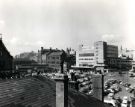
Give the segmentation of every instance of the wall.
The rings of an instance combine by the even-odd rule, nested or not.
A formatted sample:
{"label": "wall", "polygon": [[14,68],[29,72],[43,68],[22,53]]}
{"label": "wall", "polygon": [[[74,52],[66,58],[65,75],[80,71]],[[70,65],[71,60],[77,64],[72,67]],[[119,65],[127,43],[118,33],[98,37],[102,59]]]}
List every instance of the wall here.
{"label": "wall", "polygon": [[107,43],[102,41],[99,41],[94,43],[95,56],[95,60],[97,65],[104,64],[105,63],[106,53],[106,47]]}
{"label": "wall", "polygon": [[61,54],[59,55],[55,55],[51,54],[47,56],[47,62],[48,66],[57,70],[58,72],[60,70],[61,66],[60,67],[61,59]]}

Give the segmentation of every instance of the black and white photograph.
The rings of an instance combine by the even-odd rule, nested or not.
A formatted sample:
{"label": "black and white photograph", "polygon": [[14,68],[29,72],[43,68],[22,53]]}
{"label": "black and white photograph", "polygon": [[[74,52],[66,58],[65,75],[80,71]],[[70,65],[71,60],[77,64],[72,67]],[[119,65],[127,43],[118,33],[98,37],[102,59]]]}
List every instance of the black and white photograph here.
{"label": "black and white photograph", "polygon": [[0,107],[135,107],[135,0],[0,0]]}

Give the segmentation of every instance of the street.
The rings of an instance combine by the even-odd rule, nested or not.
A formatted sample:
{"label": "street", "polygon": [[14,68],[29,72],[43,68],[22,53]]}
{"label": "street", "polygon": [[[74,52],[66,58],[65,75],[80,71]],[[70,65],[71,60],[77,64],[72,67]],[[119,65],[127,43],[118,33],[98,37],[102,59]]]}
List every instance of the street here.
{"label": "street", "polygon": [[[120,86],[122,90],[115,94],[115,97],[117,97],[117,96],[121,98],[122,100],[124,96],[127,96],[130,100],[130,97],[133,97],[133,93],[130,93],[127,91],[125,86],[122,85],[126,83],[132,84],[131,85],[133,88],[135,85],[135,79],[133,77],[129,77],[128,72],[129,71],[122,71],[122,72],[120,75],[119,72],[110,72],[106,75],[104,77],[104,84],[108,79],[121,80],[122,82],[123,83],[118,86]],[[107,98],[106,96],[105,99]]]}

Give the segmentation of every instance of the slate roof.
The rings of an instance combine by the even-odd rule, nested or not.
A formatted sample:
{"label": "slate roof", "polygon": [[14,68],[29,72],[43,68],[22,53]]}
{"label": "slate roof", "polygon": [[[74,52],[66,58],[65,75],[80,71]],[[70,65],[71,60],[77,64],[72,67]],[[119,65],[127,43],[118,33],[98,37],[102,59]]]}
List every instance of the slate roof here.
{"label": "slate roof", "polygon": [[13,58],[10,53],[7,49],[2,40],[1,38],[0,40],[0,49],[2,49],[7,52],[9,56]]}
{"label": "slate roof", "polygon": [[[42,77],[37,76],[35,77],[29,77],[21,79],[8,80],[0,81],[0,107],[56,107],[56,91],[55,81]],[[108,106],[104,106],[104,104],[100,101],[96,99],[78,92],[71,89],[69,89],[68,102],[69,107],[106,107]]]}

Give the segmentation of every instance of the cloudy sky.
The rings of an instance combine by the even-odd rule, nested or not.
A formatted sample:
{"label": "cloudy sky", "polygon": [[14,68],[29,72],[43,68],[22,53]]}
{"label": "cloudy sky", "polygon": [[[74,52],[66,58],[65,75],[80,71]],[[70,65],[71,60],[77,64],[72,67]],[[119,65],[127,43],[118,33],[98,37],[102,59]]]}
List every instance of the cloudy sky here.
{"label": "cloudy sky", "polygon": [[112,44],[121,45],[126,48],[135,49],[135,4],[134,0],[0,0],[0,31],[3,35],[3,40],[11,54],[14,55],[19,53],[33,50],[36,51],[42,46],[47,48],[51,47],[55,48],[66,49],[66,47],[71,47],[77,50],[78,44],[85,44],[92,45],[94,41],[103,40],[107,41]]}

